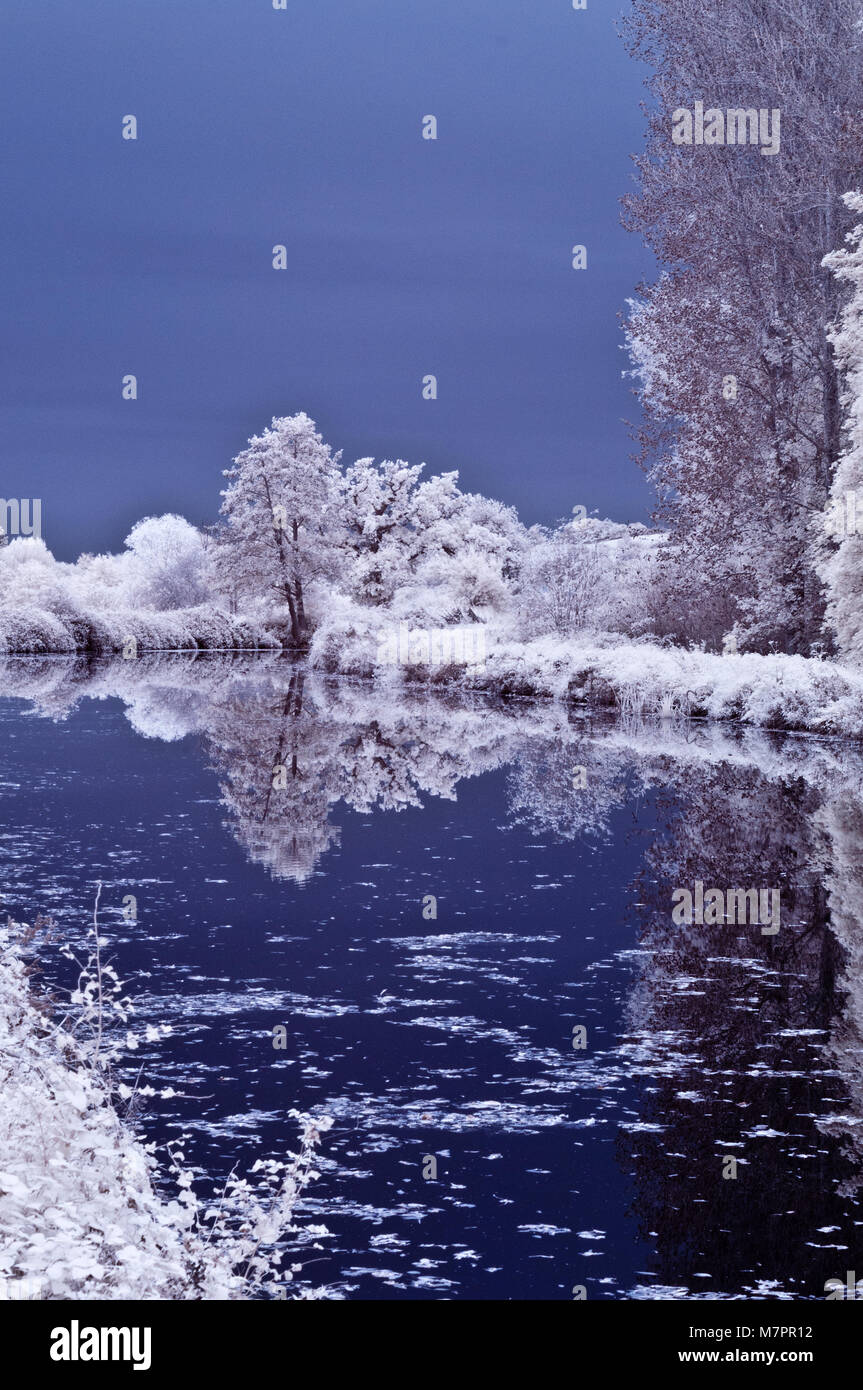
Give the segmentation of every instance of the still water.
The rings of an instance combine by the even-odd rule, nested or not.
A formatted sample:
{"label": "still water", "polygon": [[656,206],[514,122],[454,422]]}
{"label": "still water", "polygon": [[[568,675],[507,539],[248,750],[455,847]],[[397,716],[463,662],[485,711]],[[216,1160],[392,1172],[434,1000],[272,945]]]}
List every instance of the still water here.
{"label": "still water", "polygon": [[[168,658],[92,665],[64,658],[8,660],[0,666],[2,906],[18,919],[50,914],[66,941],[83,942],[98,880],[104,881],[102,925],[141,1022],[172,1024],[173,1034],[130,1055],[124,1078],[180,1093],[152,1101],[137,1123],[145,1139],[161,1144],[180,1135],[203,1189],[295,1145],[291,1108],[334,1116],[317,1165],[321,1173],[298,1217],[329,1229],[303,1277],[351,1299],[570,1299],[579,1285],[590,1298],[824,1298],[824,1281],[863,1268],[863,930],[863,762],[851,744],[705,726],[592,719],[549,706],[469,704],[321,680],[277,656],[254,659]],[[773,888],[781,894],[781,930],[769,936],[757,925],[675,926],[672,894],[697,882],[723,889]],[[43,965],[48,984],[69,986],[68,966],[48,948]],[[138,920],[124,922],[122,904],[134,895]]]}

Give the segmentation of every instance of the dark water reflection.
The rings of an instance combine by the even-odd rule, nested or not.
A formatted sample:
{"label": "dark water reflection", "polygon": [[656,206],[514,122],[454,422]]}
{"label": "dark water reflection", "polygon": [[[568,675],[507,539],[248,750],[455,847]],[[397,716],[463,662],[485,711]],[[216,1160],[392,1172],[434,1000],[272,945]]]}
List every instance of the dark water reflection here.
{"label": "dark water reflection", "polygon": [[[278,657],[253,660],[165,659],[94,667],[62,659],[9,661],[1,668],[3,893],[13,915],[51,912],[71,936],[83,929],[96,878],[105,879],[106,928],[144,1020],[172,1023],[173,1037],[130,1058],[130,1073],[182,1093],[153,1103],[141,1122],[151,1140],[189,1133],[186,1153],[207,1181],[292,1143],[291,1106],[335,1115],[307,1217],[333,1232],[309,1277],[359,1298],[568,1298],[582,1284],[591,1298],[822,1298],[825,1281],[862,1267],[860,1194],[863,1110],[862,759],[849,745],[716,728],[593,721],[550,707],[465,705],[318,680]],[[695,884],[781,889],[781,930],[773,937],[754,926],[673,926],[672,892]],[[137,925],[122,922],[121,899],[132,892],[140,905]],[[425,1156],[437,1157],[438,1181],[422,1179]],[[287,1028],[287,1051],[272,1049],[274,1026]],[[573,1027],[587,1027],[587,1048],[572,1049]],[[437,900],[437,919],[422,915],[430,894]]]}

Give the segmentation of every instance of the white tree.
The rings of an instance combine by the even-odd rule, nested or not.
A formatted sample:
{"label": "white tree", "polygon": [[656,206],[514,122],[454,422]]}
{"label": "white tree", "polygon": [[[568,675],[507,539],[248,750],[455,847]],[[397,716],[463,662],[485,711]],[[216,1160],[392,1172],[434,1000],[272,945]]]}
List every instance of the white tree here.
{"label": "white tree", "polygon": [[43,540],[35,537],[25,538],[19,537],[0,548],[0,604],[14,610],[39,609],[63,616],[74,616],[80,611],[70,582],[74,567],[56,561]]}
{"label": "white tree", "polygon": [[132,554],[125,550],[121,555],[83,553],[74,565],[70,581],[71,588],[83,612],[103,612],[126,608],[128,601],[129,568]]}
{"label": "white tree", "polygon": [[341,484],[341,508],[346,530],[347,570],[346,581],[352,595],[361,603],[379,605],[390,601],[395,590],[408,579],[421,538],[417,517],[417,496],[422,465],[411,466],[401,460],[376,463],[370,458],[362,458],[347,469]]}
{"label": "white tree", "polygon": [[[838,379],[825,331],[840,312],[840,285],[819,267],[851,225],[840,195],[857,180],[860,161],[860,92],[863,75],[863,32],[860,0],[728,0],[713,6],[698,0],[633,0],[624,27],[632,54],[648,65],[647,147],[636,161],[639,188],[623,200],[626,225],[642,234],[666,272],[642,292],[627,326],[644,412],[638,431],[642,458],[659,493],[658,516],[672,531],[665,564],[679,596],[676,634],[718,646],[735,622],[742,645],[765,652],[772,647],[807,654],[822,637],[823,599],[809,520],[823,509],[833,466],[840,449]],[[706,137],[698,148],[672,142],[674,113],[692,109],[699,100],[711,111],[781,110],[782,154],[765,158],[755,144],[731,149]]]}
{"label": "white tree", "polygon": [[551,532],[538,526],[531,531],[531,545],[523,561],[520,578],[520,605],[523,634],[529,638],[551,634],[566,636],[587,630],[619,632],[639,636],[654,624],[650,600],[656,580],[655,556],[662,537],[639,525],[632,526],[591,518],[564,524]]}
{"label": "white tree", "polygon": [[[849,247],[825,257],[825,265],[851,286],[852,295],[836,328],[830,334],[837,364],[843,378],[844,450],[837,465],[827,510],[820,520],[826,535],[821,536],[822,560],[820,568],[827,592],[827,619],[835,631],[842,656],[863,664],[863,223],[859,223],[848,236]],[[846,195],[845,202],[855,215],[863,215],[863,194],[856,192]]]}
{"label": "white tree", "polygon": [[401,617],[425,615],[439,619],[481,618],[479,610],[504,611],[510,602],[511,581],[526,543],[526,534],[513,509],[477,494],[462,493],[458,487],[458,473],[452,472],[421,480],[422,466],[363,458],[346,471],[342,485],[342,513],[345,524],[346,569],[350,594],[364,605],[389,606]]}
{"label": "white tree", "polygon": [[200,532],[185,519],[175,514],[167,514],[162,516],[146,518],[136,524],[125,540],[129,553],[127,569],[127,601],[131,607],[162,611],[196,606],[205,602],[210,595],[205,546]]}
{"label": "white tree", "polygon": [[225,475],[229,480],[221,510],[226,520],[219,554],[237,591],[254,599],[270,599],[288,610],[292,644],[303,647],[308,641],[311,626],[306,603],[308,585],[315,580],[335,577],[344,527],[339,514],[339,454],[334,456],[305,412],[291,417],[274,418],[271,427],[250,439],[248,447],[238,455]]}
{"label": "white tree", "polygon": [[411,562],[412,577],[396,597],[393,606],[405,615],[427,613],[431,617],[455,622],[483,620],[507,612],[511,605],[514,579],[527,543],[527,534],[513,509],[479,495],[459,491],[456,472],[430,478],[416,490],[417,538]]}

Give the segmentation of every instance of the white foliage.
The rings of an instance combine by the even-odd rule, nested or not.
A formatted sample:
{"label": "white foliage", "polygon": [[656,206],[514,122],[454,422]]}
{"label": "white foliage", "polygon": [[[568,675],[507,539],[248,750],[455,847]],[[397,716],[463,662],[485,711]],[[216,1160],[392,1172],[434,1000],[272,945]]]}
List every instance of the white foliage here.
{"label": "white foliage", "polygon": [[126,571],[126,607],[160,611],[192,607],[202,604],[210,597],[206,551],[201,533],[181,516],[167,514],[162,516],[146,518],[135,525],[125,541],[130,556]]}
{"label": "white foliage", "polygon": [[[266,1295],[292,1274],[280,1270],[286,1238],[296,1234],[292,1213],[305,1185],[314,1178],[313,1151],[331,1121],[292,1114],[301,1124],[299,1153],[261,1162],[253,1181],[230,1176],[215,1211],[199,1202],[179,1144],[171,1153],[170,1165],[179,1195],[167,1201],[155,1189],[156,1163],[153,1153],[118,1114],[113,1101],[158,1094],[149,1086],[113,1085],[109,1066],[138,1041],[133,1030],[125,1031],[131,1006],[104,955],[105,943],[94,917],[90,956],[83,962],[67,1019],[52,1025],[31,994],[23,952],[31,930],[23,923],[0,928],[0,1186],[0,1278],[12,1284],[24,1280],[44,1298],[57,1300],[238,1299]],[[149,1039],[165,1033],[151,1024],[144,1028]]]}
{"label": "white foliage", "polygon": [[41,609],[59,616],[70,616],[79,611],[70,580],[73,567],[57,562],[41,538],[14,538],[9,544],[0,547],[0,606],[14,611],[29,608]]}
{"label": "white foliage", "polygon": [[[838,367],[843,377],[845,449],[837,465],[826,513],[815,521],[821,533],[821,576],[827,587],[827,617],[835,632],[842,655],[858,664],[863,664],[863,225],[861,221],[848,236],[849,247],[828,256],[824,263],[839,280],[849,283],[853,291],[839,324],[830,335]],[[858,526],[835,528],[830,523],[837,517],[847,522],[849,510],[845,502],[850,493],[852,498],[851,515],[859,517]],[[854,214],[863,216],[863,193],[846,194],[845,202]],[[832,541],[824,531],[839,530]]]}
{"label": "white foliage", "polygon": [[275,418],[261,436],[253,436],[226,473],[230,483],[223,495],[224,531],[220,548],[219,570],[230,593],[266,599],[271,603],[288,607],[291,639],[295,645],[305,644],[311,631],[306,608],[306,592],[315,580],[336,578],[337,558],[344,527],[339,508],[339,455],[334,456],[304,412],[294,416]]}
{"label": "white foliage", "polygon": [[567,523],[551,533],[536,527],[531,533],[532,543],[524,558],[520,578],[520,600],[521,634],[531,639],[548,633],[567,637],[585,631],[603,631],[639,635],[651,625],[647,597],[655,580],[655,561],[658,537],[637,526],[628,526],[592,519]]}

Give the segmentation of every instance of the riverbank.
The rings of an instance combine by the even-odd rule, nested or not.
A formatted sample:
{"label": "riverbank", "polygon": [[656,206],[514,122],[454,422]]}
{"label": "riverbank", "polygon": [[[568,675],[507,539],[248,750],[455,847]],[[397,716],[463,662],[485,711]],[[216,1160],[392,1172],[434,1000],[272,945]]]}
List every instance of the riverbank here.
{"label": "riverbank", "polygon": [[377,664],[372,636],[351,633],[342,645],[314,640],[309,657],[312,666],[327,673],[372,678],[391,689],[423,687],[488,693],[504,699],[549,700],[568,706],[666,718],[704,718],[782,730],[808,732],[863,739],[863,670],[836,662],[793,655],[719,654],[645,642],[626,642],[605,637],[586,641],[545,637],[525,644],[487,638],[485,659],[478,665],[414,663],[397,666]]}
{"label": "riverbank", "polygon": [[213,609],[201,607],[140,614],[132,611],[118,610],[97,615],[60,614],[42,609],[0,610],[0,655],[69,655],[89,653],[96,655],[134,655],[150,651],[188,651],[277,650],[282,644],[263,624]]}
{"label": "riverbank", "polygon": [[[380,632],[371,624],[321,628],[303,656],[312,672],[373,682],[396,698],[409,689],[427,688],[454,693],[480,693],[504,700],[553,701],[565,706],[665,718],[703,718],[767,728],[863,739],[863,669],[843,663],[794,655],[718,654],[645,641],[630,641],[603,634],[582,639],[545,637],[526,642],[510,641],[492,629],[487,630],[482,661],[414,661],[401,664],[381,660]],[[118,611],[107,616],[63,618],[41,610],[13,614],[0,610],[0,656],[137,656],[160,653],[268,653],[298,661],[266,623],[205,608],[142,614]]]}

